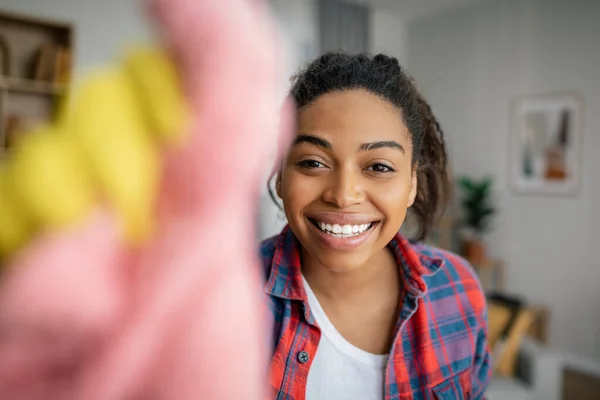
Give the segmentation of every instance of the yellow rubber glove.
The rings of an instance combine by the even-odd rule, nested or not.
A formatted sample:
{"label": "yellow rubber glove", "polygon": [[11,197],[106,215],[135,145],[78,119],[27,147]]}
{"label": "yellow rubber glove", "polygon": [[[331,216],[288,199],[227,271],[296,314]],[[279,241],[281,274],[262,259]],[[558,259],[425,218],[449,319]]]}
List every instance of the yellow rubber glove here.
{"label": "yellow rubber glove", "polygon": [[13,252],[26,243],[31,236],[33,229],[31,222],[25,217],[26,213],[24,208],[18,206],[18,202],[13,197],[14,191],[9,187],[8,176],[8,172],[3,165],[0,169],[0,257],[4,257]]}
{"label": "yellow rubber glove", "polygon": [[161,143],[174,144],[180,143],[187,136],[185,126],[187,124],[189,115],[186,103],[180,88],[181,84],[174,65],[165,53],[157,49],[149,47],[145,48],[141,47],[127,54],[124,60],[124,70],[135,91],[137,99],[149,128],[151,134],[155,135]]}
{"label": "yellow rubber glove", "polygon": [[89,169],[101,188],[109,203],[114,207],[124,223],[126,237],[135,242],[143,240],[151,231],[153,214],[160,167],[157,147],[148,133],[140,105],[126,74],[120,69],[108,69],[90,77],[74,96],[72,108],[67,122],[63,128],[66,135],[75,140],[76,144],[86,160]]}
{"label": "yellow rubber glove", "polygon": [[102,202],[115,209],[123,223],[125,238],[132,243],[140,243],[153,232],[154,214],[161,169],[160,150],[164,145],[178,143],[184,138],[188,112],[175,69],[166,55],[159,50],[140,47],[129,52],[119,66],[105,69],[87,77],[72,96],[69,105],[65,102],[56,125],[26,134],[9,158],[0,185],[0,255],[4,256],[16,250],[40,230],[59,229],[76,223]]}
{"label": "yellow rubber glove", "polygon": [[81,157],[73,141],[63,135],[58,134],[50,128],[42,128],[25,135],[14,152],[12,161],[8,167],[7,185],[9,190],[12,190],[14,199],[27,214],[27,218],[33,220],[36,225],[49,229],[59,229],[81,219],[91,211],[94,206],[95,198],[93,183]]}

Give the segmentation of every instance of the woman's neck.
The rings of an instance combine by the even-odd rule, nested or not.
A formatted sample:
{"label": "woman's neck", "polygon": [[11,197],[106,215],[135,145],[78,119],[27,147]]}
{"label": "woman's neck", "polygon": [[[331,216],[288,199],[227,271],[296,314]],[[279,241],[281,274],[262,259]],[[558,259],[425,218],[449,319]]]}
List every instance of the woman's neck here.
{"label": "woman's neck", "polygon": [[393,255],[387,247],[375,255],[364,265],[351,271],[341,273],[332,271],[321,265],[308,254],[303,254],[302,268],[305,277],[319,301],[330,321],[338,331],[348,342],[361,349],[374,354],[385,354],[389,353],[394,337],[394,330],[401,301],[401,283],[400,274]]}
{"label": "woman's neck", "polygon": [[319,298],[323,298],[335,303],[351,303],[364,301],[374,296],[381,297],[381,293],[398,299],[401,285],[399,270],[392,253],[387,247],[373,256],[366,264],[351,271],[343,272],[332,271],[321,264],[303,249],[302,254],[302,271],[311,288]]}

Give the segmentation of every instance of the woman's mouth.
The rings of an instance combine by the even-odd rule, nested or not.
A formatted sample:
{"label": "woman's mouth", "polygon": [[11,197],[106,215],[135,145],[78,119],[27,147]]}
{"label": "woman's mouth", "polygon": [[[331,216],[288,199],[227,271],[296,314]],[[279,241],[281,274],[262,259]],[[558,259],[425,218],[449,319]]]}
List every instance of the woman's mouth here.
{"label": "woman's mouth", "polygon": [[307,219],[318,229],[328,235],[338,238],[349,238],[357,236],[373,228],[377,224],[377,220],[372,222],[364,224],[357,224],[353,225],[349,224],[331,224],[319,221],[312,218]]}

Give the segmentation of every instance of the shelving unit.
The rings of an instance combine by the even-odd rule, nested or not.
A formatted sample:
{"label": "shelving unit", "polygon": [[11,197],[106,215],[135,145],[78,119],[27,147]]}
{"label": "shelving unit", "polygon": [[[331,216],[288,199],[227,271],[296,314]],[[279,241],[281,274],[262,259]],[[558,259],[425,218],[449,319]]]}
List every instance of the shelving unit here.
{"label": "shelving unit", "polygon": [[24,15],[4,12],[0,10],[0,156],[7,153],[22,132],[33,126],[49,121],[53,118],[58,100],[67,93],[71,78],[73,54],[74,30],[72,24]]}
{"label": "shelving unit", "polygon": [[21,93],[27,93],[43,95],[61,96],[67,91],[67,85],[33,80],[31,79],[26,79],[6,77],[0,77],[0,89],[10,92]]}

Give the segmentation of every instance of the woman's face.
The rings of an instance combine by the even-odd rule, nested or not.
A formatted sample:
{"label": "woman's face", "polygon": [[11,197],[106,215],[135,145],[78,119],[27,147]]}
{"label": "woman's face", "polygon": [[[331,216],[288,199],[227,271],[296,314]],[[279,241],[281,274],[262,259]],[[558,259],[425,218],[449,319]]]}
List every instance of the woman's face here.
{"label": "woman's face", "polygon": [[365,90],[350,90],[323,95],[301,110],[298,116],[296,137],[286,157],[277,181],[277,191],[282,200],[290,227],[308,254],[323,266],[333,271],[350,271],[364,265],[387,245],[399,230],[404,220],[407,208],[411,206],[416,194],[416,177],[411,164],[412,147],[409,132],[402,119],[400,111],[389,103]]}

